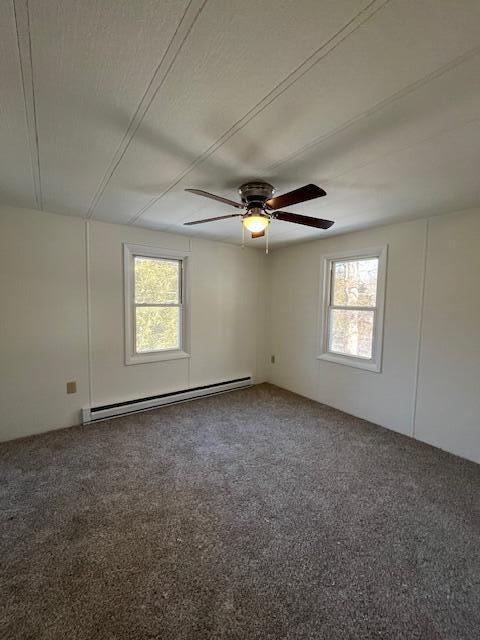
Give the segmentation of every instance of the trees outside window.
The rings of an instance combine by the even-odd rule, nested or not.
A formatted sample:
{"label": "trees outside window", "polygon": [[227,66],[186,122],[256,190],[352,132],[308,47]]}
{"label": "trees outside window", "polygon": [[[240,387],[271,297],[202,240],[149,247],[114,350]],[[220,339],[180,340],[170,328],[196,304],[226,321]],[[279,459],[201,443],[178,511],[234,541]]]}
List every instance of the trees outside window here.
{"label": "trees outside window", "polygon": [[143,256],[134,256],[134,292],[135,322],[135,352],[140,353],[146,353],[180,348],[181,338],[181,261]]}
{"label": "trees outside window", "polygon": [[377,371],[381,369],[381,352],[386,261],[386,248],[358,254],[325,257],[324,262],[325,275],[324,282],[323,311],[322,351],[319,357],[323,359]]}
{"label": "trees outside window", "polygon": [[124,245],[125,273],[125,315],[126,337],[126,364],[184,357],[188,357],[185,348],[186,333],[185,294],[185,282],[186,256],[148,247],[133,245]]}

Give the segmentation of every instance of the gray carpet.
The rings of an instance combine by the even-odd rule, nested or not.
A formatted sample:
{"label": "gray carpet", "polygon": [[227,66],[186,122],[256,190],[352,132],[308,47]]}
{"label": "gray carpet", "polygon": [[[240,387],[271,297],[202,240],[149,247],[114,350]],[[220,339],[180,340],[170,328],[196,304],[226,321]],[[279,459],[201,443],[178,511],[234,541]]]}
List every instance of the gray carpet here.
{"label": "gray carpet", "polygon": [[479,639],[480,622],[480,467],[379,427],[269,385],[262,386],[84,427],[76,427],[0,445],[2,521],[1,526],[0,637],[28,639],[162,639],[403,639]]}

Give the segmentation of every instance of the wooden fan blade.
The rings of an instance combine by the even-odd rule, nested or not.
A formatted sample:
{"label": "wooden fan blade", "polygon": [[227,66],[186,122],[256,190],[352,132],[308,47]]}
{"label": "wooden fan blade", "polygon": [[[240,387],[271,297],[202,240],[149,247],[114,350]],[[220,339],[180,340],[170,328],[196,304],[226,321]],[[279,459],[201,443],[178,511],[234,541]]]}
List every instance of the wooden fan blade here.
{"label": "wooden fan blade", "polygon": [[185,191],[198,195],[205,197],[221,202],[237,208],[243,209],[245,205],[214,194],[198,189],[185,189]]}
{"label": "wooden fan blade", "polygon": [[270,199],[265,202],[265,206],[269,209],[274,210],[289,206],[320,197],[325,196],[326,192],[321,188],[313,184],[309,184],[300,188],[276,197]]}
{"label": "wooden fan blade", "polygon": [[276,211],[273,215],[276,219],[294,223],[300,224],[317,228],[326,229],[330,228],[335,222],[327,220],[286,212],[280,211]]}
{"label": "wooden fan blade", "polygon": [[257,238],[265,236],[265,230],[261,230],[263,231],[256,232],[252,232],[251,235],[252,238]]}
{"label": "wooden fan blade", "polygon": [[240,217],[243,215],[241,214],[229,214],[231,215],[220,216],[211,218],[188,222],[184,223],[184,225],[191,225],[202,224],[208,222],[224,219],[236,217]]}

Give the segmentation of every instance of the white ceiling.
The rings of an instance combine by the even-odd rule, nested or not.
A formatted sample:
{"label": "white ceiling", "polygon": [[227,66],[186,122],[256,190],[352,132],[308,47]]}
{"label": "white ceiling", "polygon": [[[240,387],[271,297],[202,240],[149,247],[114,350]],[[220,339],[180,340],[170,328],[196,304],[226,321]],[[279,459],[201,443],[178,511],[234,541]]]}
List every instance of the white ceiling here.
{"label": "white ceiling", "polygon": [[480,205],[480,0],[112,0],[15,0],[0,3],[0,202],[13,205],[236,242],[241,238],[240,225],[236,218],[192,228],[182,226],[184,221],[235,212],[224,205],[184,193],[186,187],[202,188],[237,200],[236,187],[247,179],[260,178],[272,182],[280,193],[313,181],[326,189],[328,197],[293,207],[291,211],[336,220],[329,232],[281,222],[271,224],[271,243],[278,244]]}

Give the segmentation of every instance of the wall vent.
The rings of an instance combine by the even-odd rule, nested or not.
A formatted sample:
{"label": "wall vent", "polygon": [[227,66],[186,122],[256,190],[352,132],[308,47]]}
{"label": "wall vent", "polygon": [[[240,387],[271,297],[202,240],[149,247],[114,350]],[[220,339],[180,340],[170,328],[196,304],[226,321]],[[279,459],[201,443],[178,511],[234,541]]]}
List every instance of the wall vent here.
{"label": "wall vent", "polygon": [[82,423],[87,424],[117,416],[121,416],[156,408],[162,406],[174,404],[192,400],[197,398],[214,395],[254,385],[251,375],[240,378],[176,391],[168,393],[111,404],[84,408],[82,410]]}

